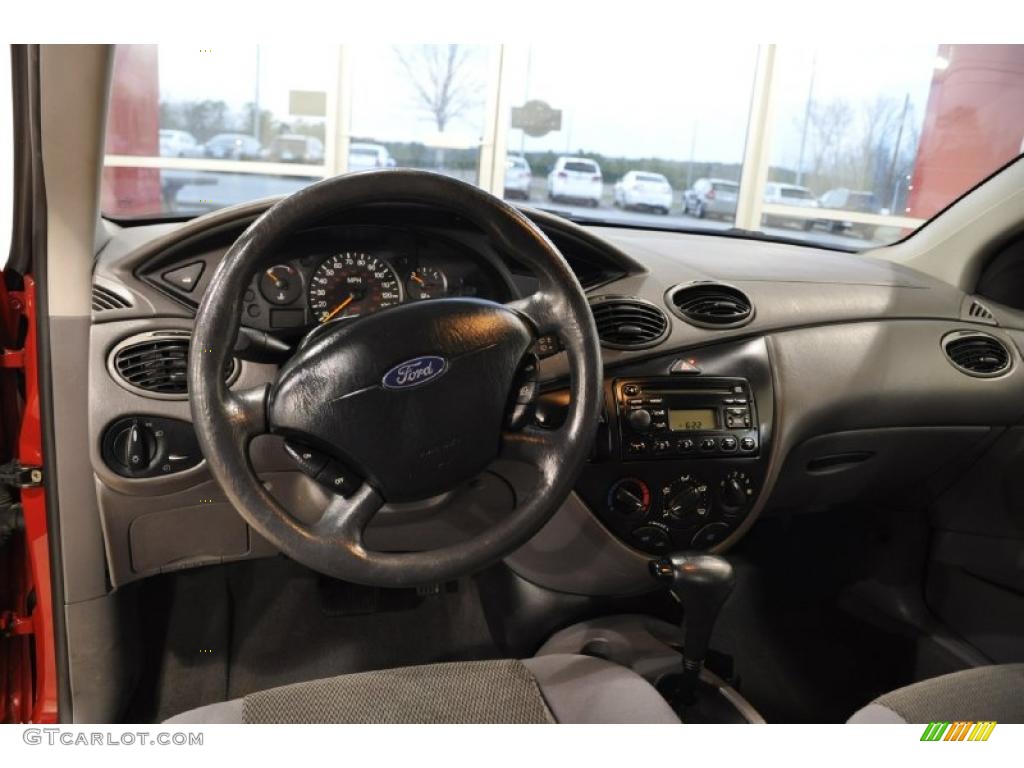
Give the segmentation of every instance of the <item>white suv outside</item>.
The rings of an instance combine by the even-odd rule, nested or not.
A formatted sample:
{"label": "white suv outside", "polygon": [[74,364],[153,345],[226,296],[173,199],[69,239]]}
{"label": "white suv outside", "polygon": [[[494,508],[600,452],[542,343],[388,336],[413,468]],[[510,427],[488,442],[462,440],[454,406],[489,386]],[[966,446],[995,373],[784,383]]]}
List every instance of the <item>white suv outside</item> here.
{"label": "white suv outside", "polygon": [[599,165],[593,160],[587,158],[560,156],[547,178],[547,188],[548,198],[553,201],[579,201],[596,208],[600,203],[603,192],[603,180]]}

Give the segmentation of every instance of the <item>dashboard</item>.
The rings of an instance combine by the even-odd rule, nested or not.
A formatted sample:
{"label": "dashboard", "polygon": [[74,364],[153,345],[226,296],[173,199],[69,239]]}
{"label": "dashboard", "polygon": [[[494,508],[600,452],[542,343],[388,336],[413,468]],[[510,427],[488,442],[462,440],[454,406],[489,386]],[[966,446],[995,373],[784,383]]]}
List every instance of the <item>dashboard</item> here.
{"label": "dashboard", "polygon": [[[547,213],[525,210],[561,250],[590,298],[603,347],[605,409],[591,457],[566,503],[544,529],[506,561],[515,572],[534,583],[573,594],[628,594],[646,588],[649,556],[686,547],[722,551],[739,543],[760,517],[855,502],[868,496],[892,500],[925,492],[934,477],[945,479],[1024,416],[1024,319],[1005,311],[978,313],[978,298],[915,271],[882,260],[809,247],[700,234],[579,226]],[[221,258],[267,203],[254,203],[178,224],[130,227],[114,231],[95,262],[89,381],[91,461],[111,583],[118,585],[171,569],[270,555],[274,550],[247,527],[212,481],[195,446],[183,373],[193,314]],[[243,295],[243,328],[259,349],[239,349],[225,381],[239,389],[274,380],[281,358],[302,336],[323,323],[349,322],[403,303],[466,295],[503,302],[531,293],[537,282],[512,254],[501,252],[468,222],[432,209],[381,206],[303,232],[274,254]],[[427,506],[384,510],[366,534],[373,548],[401,550],[442,546],[469,536],[507,511],[507,489],[482,481],[480,494],[442,520]],[[252,465],[286,507],[317,512],[326,498],[272,437],[254,444]],[[556,427],[564,410],[568,366],[556,339],[544,339],[538,349],[541,396],[534,419],[540,426]],[[167,391],[154,392],[125,380],[138,369],[157,372]],[[143,445],[137,471],[122,446]],[[970,369],[978,359],[1000,363],[990,374]]]}
{"label": "dashboard", "polygon": [[[299,234],[256,275],[244,296],[242,323],[249,328],[277,333],[286,338],[302,334],[318,324],[356,318],[405,303],[445,297],[476,297],[502,302],[510,300],[516,291],[510,274],[497,262],[479,256],[468,245],[455,239],[420,229],[382,225],[325,226]],[[187,255],[174,254],[172,259],[158,258],[145,265],[137,274],[152,286],[188,306],[195,307],[225,250],[219,248]]]}

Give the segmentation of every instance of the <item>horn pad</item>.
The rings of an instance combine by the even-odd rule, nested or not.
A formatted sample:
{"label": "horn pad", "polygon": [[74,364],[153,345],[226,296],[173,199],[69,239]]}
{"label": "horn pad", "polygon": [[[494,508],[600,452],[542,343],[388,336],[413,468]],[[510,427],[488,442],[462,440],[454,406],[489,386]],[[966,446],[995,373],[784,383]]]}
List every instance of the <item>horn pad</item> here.
{"label": "horn pad", "polygon": [[519,314],[501,304],[476,299],[448,298],[407,304],[352,321],[342,321],[314,330],[282,371],[269,396],[269,424],[272,432],[322,450],[353,467],[389,501],[411,501],[443,493],[472,477],[497,457],[506,409],[517,368],[535,340],[530,325]]}

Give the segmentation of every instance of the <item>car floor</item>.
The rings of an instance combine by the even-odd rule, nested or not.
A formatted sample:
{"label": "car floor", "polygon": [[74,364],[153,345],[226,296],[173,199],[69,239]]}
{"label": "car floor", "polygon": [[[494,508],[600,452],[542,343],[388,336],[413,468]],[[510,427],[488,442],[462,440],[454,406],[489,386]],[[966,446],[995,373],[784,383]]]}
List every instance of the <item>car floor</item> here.
{"label": "car floor", "polygon": [[712,640],[713,649],[731,656],[739,690],[770,723],[841,723],[876,696],[912,682],[916,645],[913,635],[881,627],[846,610],[843,595],[855,583],[872,575],[865,570],[865,553],[872,546],[871,531],[862,526],[856,511],[833,510],[828,513],[801,516],[793,520],[763,519],[729,556],[737,571],[737,587],[723,609]]}
{"label": "car floor", "polygon": [[280,685],[348,673],[399,666],[448,661],[494,658],[500,655],[487,628],[474,582],[468,579],[448,584],[436,594],[418,594],[412,590],[378,590],[345,584],[318,575],[282,557],[204,569],[159,577],[141,585],[143,610],[142,641],[147,657],[138,691],[126,715],[127,722],[157,722],[189,709]]}
{"label": "car floor", "polygon": [[[350,585],[323,577],[282,557],[162,575],[141,583],[143,674],[126,717],[129,722],[159,721],[189,709],[280,685],[348,673],[416,664],[502,657],[485,619],[476,580],[464,579],[449,584],[433,595],[410,590],[378,590]],[[845,610],[842,598],[850,586],[872,575],[865,565],[873,534],[856,513],[836,510],[828,514],[805,515],[793,520],[764,518],[728,557],[737,569],[737,587],[723,609],[712,640],[712,650],[732,661],[732,670],[711,667],[729,678],[769,723],[840,723],[877,695],[911,682],[916,644],[913,635],[882,628]]]}

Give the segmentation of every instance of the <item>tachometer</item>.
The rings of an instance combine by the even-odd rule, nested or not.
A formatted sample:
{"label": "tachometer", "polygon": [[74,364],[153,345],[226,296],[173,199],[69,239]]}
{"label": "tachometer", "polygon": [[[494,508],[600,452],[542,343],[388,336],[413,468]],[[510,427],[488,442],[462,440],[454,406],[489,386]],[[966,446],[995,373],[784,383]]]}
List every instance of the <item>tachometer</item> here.
{"label": "tachometer", "polygon": [[309,307],[320,324],[336,319],[364,315],[399,304],[402,300],[400,280],[394,270],[381,258],[362,252],[346,252],[330,256],[318,266],[311,278],[309,292]]}

